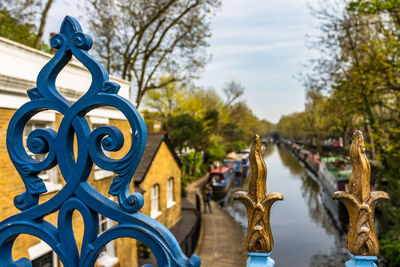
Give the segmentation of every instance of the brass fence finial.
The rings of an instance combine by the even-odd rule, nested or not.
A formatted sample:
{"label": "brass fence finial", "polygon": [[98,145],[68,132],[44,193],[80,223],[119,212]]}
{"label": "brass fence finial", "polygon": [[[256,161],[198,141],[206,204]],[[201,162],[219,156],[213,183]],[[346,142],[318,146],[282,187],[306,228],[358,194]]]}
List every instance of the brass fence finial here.
{"label": "brass fence finial", "polygon": [[388,193],[381,191],[370,191],[370,165],[365,153],[365,148],[363,136],[361,131],[358,130],[353,133],[353,141],[350,150],[350,155],[353,169],[349,183],[349,193],[342,191],[338,191],[333,194],[333,198],[337,199],[344,203],[348,211],[349,217],[349,229],[346,243],[346,247],[352,255],[373,256],[379,255],[379,245],[375,229],[374,220],[374,214],[375,208],[379,200],[384,199],[389,199]]}
{"label": "brass fence finial", "polygon": [[283,197],[281,193],[267,193],[266,183],[267,171],[266,166],[261,151],[261,143],[259,135],[254,135],[249,157],[251,167],[251,171],[249,185],[249,192],[236,192],[233,196],[234,200],[240,200],[245,205],[248,216],[248,228],[246,241],[246,245],[249,252],[267,253],[271,251],[273,247],[273,239],[270,224],[270,211],[273,203],[277,200],[283,200]]}

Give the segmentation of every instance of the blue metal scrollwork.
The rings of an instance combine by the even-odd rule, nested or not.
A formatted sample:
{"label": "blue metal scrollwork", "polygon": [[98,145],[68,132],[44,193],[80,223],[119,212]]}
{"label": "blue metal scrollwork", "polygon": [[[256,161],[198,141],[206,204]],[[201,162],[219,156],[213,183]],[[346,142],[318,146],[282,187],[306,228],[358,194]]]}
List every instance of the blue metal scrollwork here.
{"label": "blue metal scrollwork", "polygon": [[[27,191],[15,197],[14,204],[21,212],[0,222],[0,266],[31,266],[29,260],[25,258],[14,261],[11,254],[13,243],[19,234],[29,234],[46,242],[58,256],[64,266],[93,266],[102,247],[114,239],[125,237],[137,239],[147,244],[154,253],[159,266],[200,266],[200,260],[195,254],[189,259],[183,254],[175,238],[166,227],[138,211],[143,207],[143,197],[140,193],[129,194],[129,185],[143,153],[146,140],[146,128],[143,120],[133,105],[127,100],[117,95],[119,88],[118,84],[108,81],[108,75],[105,69],[87,54],[93,42],[90,36],[83,34],[79,23],[73,18],[67,16],[62,23],[60,33],[51,38],[51,45],[59,51],[39,73],[37,80],[37,88],[28,90],[29,101],[16,111],[10,122],[7,134],[7,146],[10,157],[25,185]],[[92,131],[85,117],[88,112],[103,106],[111,106],[121,111],[129,122],[133,133],[132,144],[127,154],[120,159],[112,159],[105,155],[103,151],[115,151],[120,150],[124,142],[123,134],[118,128],[110,126],[101,127]],[[73,55],[84,64],[92,75],[92,82],[87,92],[77,102],[72,103],[59,94],[55,86],[57,76],[70,60]],[[50,129],[37,129],[30,133],[27,140],[27,147],[33,153],[46,155],[45,160],[38,162],[26,153],[23,143],[23,133],[25,125],[36,114],[45,110],[55,110],[64,116],[57,132]],[[112,171],[117,174],[110,187],[109,194],[118,197],[118,204],[101,194],[87,182],[93,163],[104,169]],[[38,176],[40,171],[50,169],[58,164],[66,184],[54,197],[39,205],[39,196],[47,190],[44,183]],[[72,224],[72,211],[81,212],[85,226],[81,252],[79,253],[73,233]],[[98,236],[98,212],[114,221],[117,225]],[[57,227],[47,221],[42,217],[59,210]],[[78,143],[76,159],[73,146],[74,134]]]}

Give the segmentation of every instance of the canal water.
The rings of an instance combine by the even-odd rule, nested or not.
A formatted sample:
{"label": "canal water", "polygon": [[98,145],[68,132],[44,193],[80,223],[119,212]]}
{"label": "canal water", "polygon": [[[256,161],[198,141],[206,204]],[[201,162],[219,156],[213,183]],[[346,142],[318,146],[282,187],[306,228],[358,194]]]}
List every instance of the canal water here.
{"label": "canal water", "polygon": [[[348,257],[345,252],[346,234],[343,229],[342,222],[335,220],[331,212],[335,212],[331,207],[332,203],[327,203],[328,198],[323,193],[323,185],[318,183],[318,179],[303,167],[291,153],[283,146],[270,145],[264,155],[267,168],[267,192],[282,192],[285,201],[276,201],[272,207],[271,216],[271,226],[275,244],[271,256],[275,261],[277,267],[328,266],[343,266]],[[225,206],[226,211],[242,226],[244,232],[247,232],[247,216],[245,208],[240,202],[229,199]],[[245,179],[242,186],[238,189],[247,191],[249,179]]]}

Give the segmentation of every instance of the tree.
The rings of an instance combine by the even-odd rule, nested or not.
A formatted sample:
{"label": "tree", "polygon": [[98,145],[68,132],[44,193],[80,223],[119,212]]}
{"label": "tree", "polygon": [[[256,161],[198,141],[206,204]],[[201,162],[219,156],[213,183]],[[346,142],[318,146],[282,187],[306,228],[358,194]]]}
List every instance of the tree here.
{"label": "tree", "polygon": [[37,9],[40,4],[40,1],[36,0],[3,0],[1,1],[0,2],[0,10],[7,11],[8,14],[19,24],[29,24],[34,25],[36,21]]}
{"label": "tree", "polygon": [[[167,122],[166,126],[167,126],[168,133],[171,139],[172,144],[176,147],[181,151],[186,146],[194,148],[194,160],[196,160],[198,151],[203,147],[204,141],[207,137],[202,122],[198,121],[193,117],[187,114],[183,114],[175,117],[171,117]],[[195,175],[196,165],[197,164],[193,164],[192,175]]]}
{"label": "tree", "polygon": [[[91,0],[89,6],[92,13],[89,20],[91,30],[100,44],[96,46],[97,53],[105,65],[108,71],[123,78],[133,82],[136,90],[136,104],[138,108],[143,97],[148,91],[161,88],[171,83],[193,77],[194,73],[203,67],[207,59],[204,49],[207,45],[206,39],[210,36],[210,18],[216,8],[220,5],[220,1],[212,0],[144,0],[140,1],[124,0]],[[169,79],[165,80],[160,79],[163,73],[170,73]]]}
{"label": "tree", "polygon": [[[41,50],[48,51],[48,47],[42,41],[43,34],[47,19],[48,13],[54,1],[52,0],[47,0],[43,6],[43,0],[3,0],[0,4],[0,10],[5,13],[10,17],[12,24],[6,24],[1,27],[7,27],[7,25],[17,28],[23,26],[27,27],[28,33],[22,34],[1,34],[5,37],[24,44]],[[37,30],[36,24],[40,25]],[[27,34],[30,38],[25,38]]]}
{"label": "tree", "polygon": [[[343,114],[350,114],[354,117],[362,116],[365,122],[363,126],[373,157],[377,159],[382,159],[384,143],[380,137],[381,131],[379,125],[385,108],[382,99],[387,98],[387,90],[382,87],[382,70],[387,70],[387,59],[382,58],[382,51],[387,47],[382,38],[382,22],[379,17],[371,15],[361,16],[349,7],[344,0],[344,6],[325,5],[319,10],[314,10],[314,15],[321,20],[321,34],[312,45],[320,51],[321,57],[313,60],[310,66],[314,72],[306,77],[310,84],[315,85],[332,97],[339,97],[342,110]],[[347,127],[346,118],[342,122],[335,124]]]}
{"label": "tree", "polygon": [[271,132],[275,131],[276,127],[277,126],[273,123],[265,119],[262,119],[261,121],[265,126],[266,132],[265,130],[266,135],[268,133],[273,133]]}
{"label": "tree", "polygon": [[[205,129],[210,127],[204,120],[208,121],[208,118],[216,118],[216,121],[212,121],[212,135],[217,135],[220,128],[220,125],[228,120],[228,114],[221,98],[213,89],[207,89],[180,82],[174,82],[162,87],[160,90],[150,90],[143,100],[144,105],[152,115],[164,121],[171,117],[183,114],[188,114],[192,116],[196,119],[204,122]],[[167,76],[165,79],[169,79]]]}
{"label": "tree", "polygon": [[[152,110],[155,110],[158,116],[163,120],[165,120],[180,113],[184,113],[182,107],[187,99],[187,90],[182,82],[171,82],[157,90],[150,90],[143,100],[144,106]],[[169,80],[171,78],[168,76],[162,76],[160,83],[164,83],[164,82]]]}
{"label": "tree", "polygon": [[186,98],[181,107],[184,111],[190,114],[201,121],[206,115],[207,111],[212,110],[218,111],[218,117],[220,122],[226,121],[228,115],[222,99],[217,93],[214,89],[208,88],[210,89],[205,89],[200,87],[196,87],[192,86],[194,87],[189,88],[185,93]]}
{"label": "tree", "polygon": [[48,13],[53,3],[53,0],[47,0],[47,1],[41,13],[40,18],[39,28],[37,34],[36,38],[33,45],[34,48],[38,49],[42,40],[43,35],[45,26],[46,25]]}
{"label": "tree", "polygon": [[203,138],[204,131],[203,124],[199,121],[193,117],[187,114],[183,114],[175,117],[168,118],[166,125],[169,136],[171,140],[172,145],[180,151],[182,151],[184,147],[188,146],[193,147],[193,143],[197,143],[201,139]]}
{"label": "tree", "polygon": [[[325,5],[319,10],[315,10],[314,14],[321,20],[321,34],[311,46],[319,50],[321,56],[313,60],[309,66],[312,70],[306,77],[306,87],[322,94],[326,100],[323,106],[333,115],[334,131],[341,132],[345,143],[347,134],[351,128],[361,128],[366,134],[366,148],[373,159],[381,161],[382,165],[375,183],[381,183],[379,187],[386,188],[391,196],[391,203],[383,206],[383,217],[379,228],[384,229],[382,243],[383,253],[390,266],[397,266],[400,261],[399,253],[400,247],[396,245],[400,237],[400,228],[394,225],[400,218],[400,208],[398,204],[400,199],[399,181],[400,141],[400,63],[400,0],[355,0],[353,1],[344,1],[338,6]],[[295,121],[296,116],[282,118],[278,126],[285,130],[289,129],[287,121]],[[311,101],[302,114],[310,116],[310,108],[319,110]],[[309,135],[304,126],[302,135]],[[314,125],[319,122],[310,120]],[[313,126],[316,130],[323,128]],[[296,135],[294,131],[290,134]]]}
{"label": "tree", "polygon": [[315,142],[318,151],[321,151],[321,144],[322,140],[328,138],[331,132],[332,127],[334,123],[335,113],[327,108],[327,103],[328,99],[319,92],[308,91],[307,96],[307,101],[305,106],[305,110],[302,123],[303,123],[304,131],[308,136],[312,137]]}
{"label": "tree", "polygon": [[303,120],[304,122],[305,116],[305,112],[296,112],[291,114],[282,116],[279,121],[277,125],[277,129],[281,134],[282,136],[287,137],[285,138],[290,137],[296,140],[300,140],[304,141],[307,137],[304,127]]}
{"label": "tree", "polygon": [[248,143],[250,142],[254,134],[257,133],[261,135],[265,134],[267,130],[266,124],[257,118],[250,109],[245,102],[238,102],[228,107],[229,117],[229,122],[223,126],[223,134],[227,140],[231,141],[229,142],[242,141]]}
{"label": "tree", "polygon": [[205,152],[204,158],[206,163],[211,164],[216,161],[220,161],[221,159],[225,159],[226,155],[226,153],[223,147],[218,143],[214,143],[206,149]]}
{"label": "tree", "polygon": [[33,24],[25,23],[26,24],[19,23],[17,19],[13,18],[7,10],[0,10],[0,36],[4,37],[11,40],[27,45],[31,45],[35,37],[35,27]]}
{"label": "tree", "polygon": [[236,81],[233,80],[227,83],[226,83],[223,89],[226,99],[225,104],[225,106],[229,106],[230,105],[237,99],[244,94],[244,90],[245,90],[243,85]]}

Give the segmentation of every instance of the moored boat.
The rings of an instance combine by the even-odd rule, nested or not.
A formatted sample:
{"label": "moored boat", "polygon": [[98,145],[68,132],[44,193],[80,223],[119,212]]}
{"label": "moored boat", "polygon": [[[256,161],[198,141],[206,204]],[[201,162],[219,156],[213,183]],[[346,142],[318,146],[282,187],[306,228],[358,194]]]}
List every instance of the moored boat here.
{"label": "moored boat", "polygon": [[213,190],[213,199],[217,202],[222,202],[227,198],[228,194],[232,187],[235,175],[235,171],[231,165],[225,165],[214,169],[210,171],[208,179],[208,181],[211,185]]}
{"label": "moored boat", "polygon": [[242,176],[244,179],[245,177],[246,179],[249,168],[249,159],[250,149],[240,150],[235,161],[235,163],[239,163],[240,164],[240,168],[239,172]]}
{"label": "moored boat", "polygon": [[346,159],[342,157],[322,157],[319,167],[318,173],[321,178],[323,183],[331,194],[336,191],[347,191],[348,181],[349,181],[352,169],[350,162]]}

